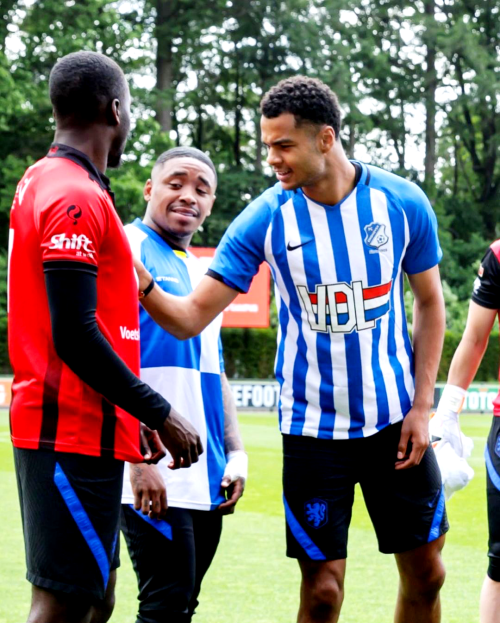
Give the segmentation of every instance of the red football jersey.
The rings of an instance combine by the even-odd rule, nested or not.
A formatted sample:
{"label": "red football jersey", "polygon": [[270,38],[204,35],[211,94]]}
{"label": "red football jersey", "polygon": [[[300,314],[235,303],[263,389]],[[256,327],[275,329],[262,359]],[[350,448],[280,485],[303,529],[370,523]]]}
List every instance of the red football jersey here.
{"label": "red football jersey", "polygon": [[67,146],[54,144],[46,156],[28,169],[18,185],[12,208],[9,248],[8,316],[9,326],[9,351],[14,374],[11,414],[11,437],[15,447],[33,449],[49,449],[95,456],[113,456],[118,459],[137,462],[142,460],[139,441],[139,421],[121,409],[112,405],[86,384],[58,357],[53,344],[50,316],[42,263],[49,261],[74,261],[97,267],[97,301],[96,318],[100,329],[114,350],[135,374],[139,374],[140,364],[138,307],[138,288],[133,269],[132,254],[121,222],[116,212],[107,180],[84,154]]}

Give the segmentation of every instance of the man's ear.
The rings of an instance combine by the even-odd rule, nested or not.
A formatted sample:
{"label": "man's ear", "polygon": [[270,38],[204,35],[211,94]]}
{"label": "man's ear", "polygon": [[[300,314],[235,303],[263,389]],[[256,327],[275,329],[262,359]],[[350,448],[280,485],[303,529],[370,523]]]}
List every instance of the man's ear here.
{"label": "man's ear", "polygon": [[152,184],[152,180],[150,179],[149,178],[145,184],[143,191],[143,196],[146,202],[150,203],[148,202],[151,200]]}
{"label": "man's ear", "polygon": [[108,124],[112,126],[116,126],[120,124],[121,116],[121,104],[119,99],[115,98],[109,103],[106,112],[106,119]]}
{"label": "man's ear", "polygon": [[325,126],[320,132],[318,137],[320,150],[324,153],[327,153],[333,146],[336,140],[336,135],[334,129],[330,126]]}

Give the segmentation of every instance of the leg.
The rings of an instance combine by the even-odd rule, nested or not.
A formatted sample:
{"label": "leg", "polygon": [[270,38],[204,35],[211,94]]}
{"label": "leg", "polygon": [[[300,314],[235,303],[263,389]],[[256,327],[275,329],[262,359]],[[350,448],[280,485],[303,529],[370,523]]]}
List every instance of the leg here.
{"label": "leg", "polygon": [[16,470],[21,502],[27,566],[27,578],[33,586],[29,623],[90,623],[97,603],[100,617],[94,623],[105,623],[111,614],[114,582],[112,577],[108,592],[106,592],[113,566],[119,516],[123,466],[122,462],[74,454],[35,450],[22,450],[15,448]]}
{"label": "leg", "polygon": [[212,562],[219,544],[222,528],[222,515],[216,510],[214,511],[191,511],[193,522],[195,553],[195,584],[189,607],[190,618],[192,617],[198,604],[198,598],[201,588],[202,581]]}
{"label": "leg", "polygon": [[444,545],[445,536],[443,535],[437,539],[408,552],[399,553],[395,555],[400,577],[400,582],[395,617],[395,623],[439,623],[441,619],[441,612],[439,592],[444,582],[445,572],[441,557],[441,551]]}
{"label": "leg", "polygon": [[151,520],[124,504],[122,508],[122,529],[137,577],[139,590],[139,608],[136,623],[187,623],[190,619],[189,606],[195,583],[195,562],[193,528],[190,510],[169,507],[165,520]]}
{"label": "leg", "polygon": [[283,469],[283,483],[286,526],[287,556],[298,560],[302,575],[298,623],[337,623],[343,600],[348,530],[350,524],[356,478],[356,462],[362,453],[363,440],[329,440],[289,435],[283,435],[284,464]]}
{"label": "leg", "polygon": [[439,591],[444,581],[445,572],[441,557],[441,551],[444,544],[444,535],[448,529],[443,488],[439,469],[433,449],[429,445],[419,465],[403,470],[395,470],[395,462],[402,424],[398,423],[387,427],[369,439],[372,446],[366,456],[373,468],[367,470],[361,481],[361,485],[369,513],[376,531],[380,550],[384,553],[395,553],[400,579],[395,618],[395,623],[438,623],[440,619]]}
{"label": "leg", "polygon": [[344,595],[344,581],[346,565],[346,559],[322,562],[306,560],[299,560],[302,576],[299,611],[297,621],[299,623],[336,623],[339,619],[340,612]]}
{"label": "leg", "polygon": [[484,580],[482,587],[480,599],[480,623],[500,623],[500,582],[492,580],[487,574]]}
{"label": "leg", "polygon": [[72,595],[60,592],[54,592],[34,586],[32,586],[32,598],[31,607],[27,623],[90,623],[91,619],[92,607],[91,599],[79,599]]}
{"label": "leg", "polygon": [[92,614],[90,623],[105,623],[110,619],[114,609],[115,603],[115,594],[116,578],[117,574],[115,569],[110,573],[105,595],[103,600],[95,603],[92,610]]}
{"label": "leg", "polygon": [[488,438],[485,456],[487,472],[487,503],[489,536],[488,549],[489,563],[486,577],[483,583],[480,600],[480,623],[500,623],[500,513],[500,458],[498,450],[500,446],[500,418],[494,416]]}

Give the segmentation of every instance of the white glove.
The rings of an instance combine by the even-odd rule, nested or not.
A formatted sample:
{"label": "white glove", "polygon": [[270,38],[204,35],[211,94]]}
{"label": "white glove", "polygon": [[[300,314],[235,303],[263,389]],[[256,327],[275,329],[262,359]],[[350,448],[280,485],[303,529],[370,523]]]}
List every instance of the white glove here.
{"label": "white glove", "polygon": [[474,471],[468,464],[466,460],[470,455],[473,447],[473,440],[461,432],[459,422],[459,416],[467,391],[458,386],[446,385],[439,402],[436,413],[432,415],[429,424],[429,432],[440,470],[445,491],[446,500],[450,499],[453,493],[465,487],[474,475]]}
{"label": "white glove", "polygon": [[242,449],[237,451],[229,452],[226,456],[227,461],[223,477],[223,482],[225,481],[228,485],[240,478],[246,481],[248,474],[248,455]]}
{"label": "white glove", "polygon": [[474,476],[474,471],[468,464],[465,458],[458,456],[448,441],[443,439],[433,444],[437,460],[440,470],[445,491],[445,497],[448,501],[455,492],[465,487]]}

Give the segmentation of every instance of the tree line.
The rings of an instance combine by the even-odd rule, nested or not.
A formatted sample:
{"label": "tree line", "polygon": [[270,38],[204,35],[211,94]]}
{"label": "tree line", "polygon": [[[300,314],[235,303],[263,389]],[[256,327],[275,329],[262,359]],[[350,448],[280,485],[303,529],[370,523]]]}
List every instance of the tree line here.
{"label": "tree line", "polygon": [[[194,145],[210,154],[218,169],[219,185],[214,213],[192,242],[214,247],[231,220],[274,179],[267,167],[260,134],[258,105],[262,95],[281,78],[300,73],[323,79],[338,95],[344,115],[341,137],[348,155],[389,169],[420,184],[430,197],[438,217],[444,257],[441,267],[448,313],[448,329],[462,330],[475,271],[486,248],[499,234],[500,166],[499,162],[500,52],[500,0],[286,0],[0,0],[0,272],[5,276],[10,204],[18,181],[26,167],[45,154],[55,129],[48,97],[48,73],[59,56],[81,49],[99,50],[115,59],[123,67],[132,88],[134,123],[123,168],[110,173],[119,211],[125,223],[144,212],[142,188],[156,155],[173,145]],[[5,332],[5,278],[0,284],[0,333]]]}

